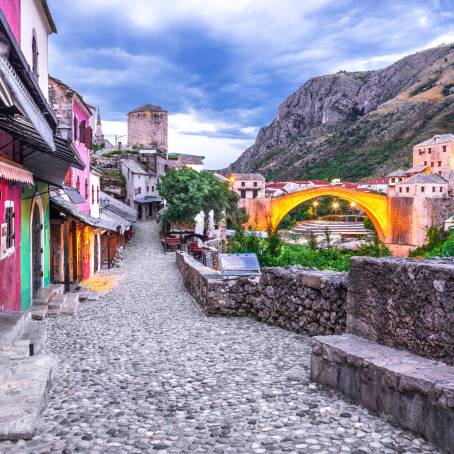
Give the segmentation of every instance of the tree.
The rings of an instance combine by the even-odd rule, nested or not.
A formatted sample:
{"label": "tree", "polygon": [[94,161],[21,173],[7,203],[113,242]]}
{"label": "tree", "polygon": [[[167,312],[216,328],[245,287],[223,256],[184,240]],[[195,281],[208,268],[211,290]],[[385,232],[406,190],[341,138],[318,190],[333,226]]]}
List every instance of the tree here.
{"label": "tree", "polygon": [[166,210],[162,220],[168,223],[193,223],[195,216],[202,210],[207,214],[213,208],[215,221],[219,221],[227,210],[227,216],[237,221],[242,215],[234,210],[238,210],[236,194],[232,194],[227,184],[221,181],[211,173],[206,171],[198,172],[190,168],[184,167],[182,169],[176,170],[170,169],[162,179],[158,186],[160,194],[166,201]]}

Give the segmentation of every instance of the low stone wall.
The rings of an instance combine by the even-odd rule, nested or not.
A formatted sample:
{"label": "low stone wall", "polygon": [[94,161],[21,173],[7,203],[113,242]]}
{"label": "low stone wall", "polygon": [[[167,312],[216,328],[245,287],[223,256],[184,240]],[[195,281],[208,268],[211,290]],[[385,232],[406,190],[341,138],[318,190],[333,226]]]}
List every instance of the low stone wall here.
{"label": "low stone wall", "polygon": [[294,331],[312,335],[341,333],[345,331],[346,321],[346,298],[347,294],[346,279],[346,273],[314,270],[300,267],[289,267],[285,268],[265,268],[262,275],[256,295],[252,300],[253,313],[262,321]]}
{"label": "low stone wall", "polygon": [[261,321],[297,332],[303,332],[309,335],[341,333],[345,331],[346,321],[346,273],[314,270],[300,267],[274,268],[264,268],[262,276],[225,279],[218,273],[202,265],[184,252],[177,252],[176,257],[177,265],[182,275],[185,286],[200,305],[207,315],[249,315],[257,317]]}
{"label": "low stone wall", "polygon": [[238,279],[226,280],[217,272],[203,265],[184,252],[176,252],[176,264],[183,277],[183,283],[190,293],[202,308],[205,314],[210,315],[226,315],[235,316],[248,315],[251,313],[250,306],[250,302],[246,295],[254,295],[257,282],[259,278],[251,278],[247,277]]}
{"label": "low stone wall", "polygon": [[350,334],[338,336],[314,337],[311,360],[311,380],[338,390],[356,402],[383,416],[393,423],[422,435],[446,452],[454,453],[454,368],[433,360],[426,359],[405,351],[381,345]]}
{"label": "low stone wall", "polygon": [[454,366],[454,262],[450,260],[424,260],[420,261],[402,258],[382,258],[354,257],[351,261],[351,267],[348,280],[347,332],[387,346],[403,349],[421,356],[442,361]]}

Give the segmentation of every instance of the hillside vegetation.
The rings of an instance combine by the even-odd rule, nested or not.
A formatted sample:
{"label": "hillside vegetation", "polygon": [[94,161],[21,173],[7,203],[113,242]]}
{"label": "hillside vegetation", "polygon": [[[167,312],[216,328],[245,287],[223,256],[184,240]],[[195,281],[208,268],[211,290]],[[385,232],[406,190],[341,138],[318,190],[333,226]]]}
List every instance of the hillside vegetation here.
{"label": "hillside vegetation", "polygon": [[365,72],[342,72],[310,79],[280,105],[274,121],[270,125],[260,129],[255,144],[249,148],[228,168],[231,172],[262,172],[268,179],[311,178],[341,178],[353,181],[373,176],[382,176],[399,167],[408,167],[411,162],[411,150],[413,145],[439,133],[454,132],[454,44],[431,49],[408,56],[381,70]]}

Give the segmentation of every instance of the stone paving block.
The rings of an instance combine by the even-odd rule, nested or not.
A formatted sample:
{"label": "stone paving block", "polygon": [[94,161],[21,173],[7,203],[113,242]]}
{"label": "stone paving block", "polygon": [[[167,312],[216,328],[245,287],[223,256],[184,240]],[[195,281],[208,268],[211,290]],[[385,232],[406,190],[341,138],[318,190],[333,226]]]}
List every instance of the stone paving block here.
{"label": "stone paving block", "polygon": [[48,392],[58,361],[52,356],[41,355],[19,360],[0,360],[0,440],[6,440],[29,439],[34,435],[37,429],[39,415],[47,404]]}

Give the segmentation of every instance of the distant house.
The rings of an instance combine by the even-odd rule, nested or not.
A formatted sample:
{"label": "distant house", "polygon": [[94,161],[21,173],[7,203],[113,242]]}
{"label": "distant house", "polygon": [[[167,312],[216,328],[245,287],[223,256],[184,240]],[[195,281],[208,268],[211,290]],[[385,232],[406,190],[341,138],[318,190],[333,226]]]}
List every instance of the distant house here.
{"label": "distant house", "polygon": [[386,194],[388,189],[388,181],[384,178],[376,178],[374,179],[370,179],[363,182],[358,185],[357,188],[362,190],[380,192]]}
{"label": "distant house", "polygon": [[260,174],[256,174],[252,173],[248,174],[231,173],[227,175],[227,177],[231,185],[231,189],[235,191],[242,199],[246,199],[265,198],[266,193],[265,190],[265,177]]}
{"label": "distant house", "polygon": [[186,167],[191,168],[197,171],[200,171],[204,169],[204,162],[205,156],[187,154],[177,153],[169,153],[168,155],[169,167],[178,169],[179,168]]}
{"label": "distant house", "polygon": [[147,168],[138,161],[133,159],[125,159],[121,161],[121,171],[126,181],[126,204],[137,211],[138,215],[138,219],[150,219],[162,206],[162,200],[157,190],[158,180],[158,175],[153,171]]}

